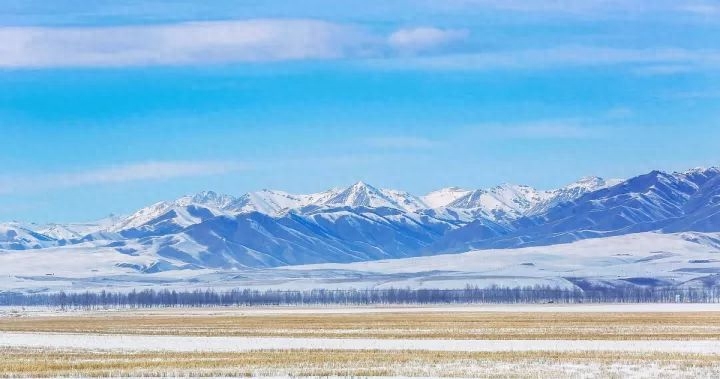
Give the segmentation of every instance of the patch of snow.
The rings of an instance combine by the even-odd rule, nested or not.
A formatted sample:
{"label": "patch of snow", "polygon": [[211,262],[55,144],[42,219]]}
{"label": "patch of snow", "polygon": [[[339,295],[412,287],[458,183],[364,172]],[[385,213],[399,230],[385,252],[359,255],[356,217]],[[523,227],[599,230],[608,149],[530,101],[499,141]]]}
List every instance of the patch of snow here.
{"label": "patch of snow", "polygon": [[28,333],[0,332],[0,347],[9,347],[135,351],[212,352],[235,352],[265,350],[379,350],[402,351],[447,351],[470,352],[535,351],[562,352],[652,352],[714,354],[720,353],[720,345],[715,341],[681,341],[659,340],[644,341],[566,340],[426,340],[392,339],[293,338],[251,337],[159,336],[141,335],[106,335],[55,333]]}

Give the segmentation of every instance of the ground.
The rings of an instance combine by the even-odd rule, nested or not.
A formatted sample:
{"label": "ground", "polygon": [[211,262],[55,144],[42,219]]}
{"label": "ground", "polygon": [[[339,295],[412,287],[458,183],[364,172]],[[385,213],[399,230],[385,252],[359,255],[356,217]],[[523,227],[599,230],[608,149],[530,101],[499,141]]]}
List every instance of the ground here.
{"label": "ground", "polygon": [[509,306],[343,308],[224,308],[80,311],[8,308],[0,309],[0,372],[7,376],[102,376],[173,375],[209,376],[318,375],[468,377],[487,376],[534,377],[720,377],[720,305],[711,305]]}

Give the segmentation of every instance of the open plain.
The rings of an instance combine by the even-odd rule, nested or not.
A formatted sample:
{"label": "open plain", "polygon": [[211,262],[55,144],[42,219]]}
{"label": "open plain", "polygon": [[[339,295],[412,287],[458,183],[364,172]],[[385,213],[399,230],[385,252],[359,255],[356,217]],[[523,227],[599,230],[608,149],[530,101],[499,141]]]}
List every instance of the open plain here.
{"label": "open plain", "polygon": [[658,305],[499,306],[366,308],[222,308],[97,310],[5,309],[0,310],[0,371],[6,376],[322,376],[332,375],[370,376],[475,377],[480,376],[529,377],[717,377],[720,373],[720,306],[716,305]]}

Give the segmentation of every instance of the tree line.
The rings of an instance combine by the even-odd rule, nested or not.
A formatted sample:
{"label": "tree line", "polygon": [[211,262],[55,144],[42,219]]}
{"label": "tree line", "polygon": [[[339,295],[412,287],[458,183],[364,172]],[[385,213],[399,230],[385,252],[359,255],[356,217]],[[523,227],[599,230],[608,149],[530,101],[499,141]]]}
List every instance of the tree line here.
{"label": "tree line", "polygon": [[641,287],[603,288],[584,290],[542,286],[509,288],[505,287],[478,288],[469,286],[463,289],[452,290],[440,289],[366,289],[332,290],[324,289],[289,291],[285,290],[266,290],[234,289],[223,291],[208,289],[185,290],[155,289],[134,290],[127,292],[112,292],[108,291],[92,292],[22,293],[0,292],[0,306],[38,306],[80,308],[137,308],[170,307],[247,306],[357,305],[466,304],[530,304],[553,303],[569,304],[578,303],[673,303],[677,302],[700,303],[720,303],[720,287],[702,288],[673,288]]}

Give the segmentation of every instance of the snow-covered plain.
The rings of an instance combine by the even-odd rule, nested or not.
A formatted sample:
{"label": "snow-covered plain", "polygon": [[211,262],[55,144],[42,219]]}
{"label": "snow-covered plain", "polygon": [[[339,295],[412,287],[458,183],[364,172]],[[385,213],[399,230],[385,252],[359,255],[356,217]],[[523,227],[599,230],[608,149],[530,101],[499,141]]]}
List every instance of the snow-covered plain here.
{"label": "snow-covered plain", "polygon": [[67,290],[74,291],[109,289],[121,290],[125,289],[158,288],[187,289],[199,288],[306,289],[430,288],[461,289],[467,286],[489,287],[494,285],[509,287],[543,285],[573,288],[579,278],[602,285],[640,283],[649,279],[655,283],[679,286],[703,286],[720,272],[720,248],[714,244],[717,234],[683,233],[672,234],[643,233],[542,247],[473,251],[467,253],[341,264],[303,265],[264,269],[213,270],[207,269],[180,269],[139,274],[135,266],[152,265],[156,258],[153,254],[123,254],[112,248],[99,248],[88,242],[80,246],[51,248],[38,250],[0,252],[0,286],[3,290],[35,292]]}
{"label": "snow-covered plain", "polygon": [[0,347],[22,347],[45,348],[138,351],[163,351],[186,352],[196,351],[213,352],[239,352],[243,351],[292,349],[335,350],[390,350],[411,351],[415,350],[479,352],[518,351],[542,351],[565,352],[590,351],[625,352],[656,352],[716,354],[720,353],[720,343],[716,341],[665,341],[661,340],[645,341],[555,340],[431,340],[300,338],[234,337],[205,337],[121,335],[109,335],[46,333],[22,333],[0,332]]}

